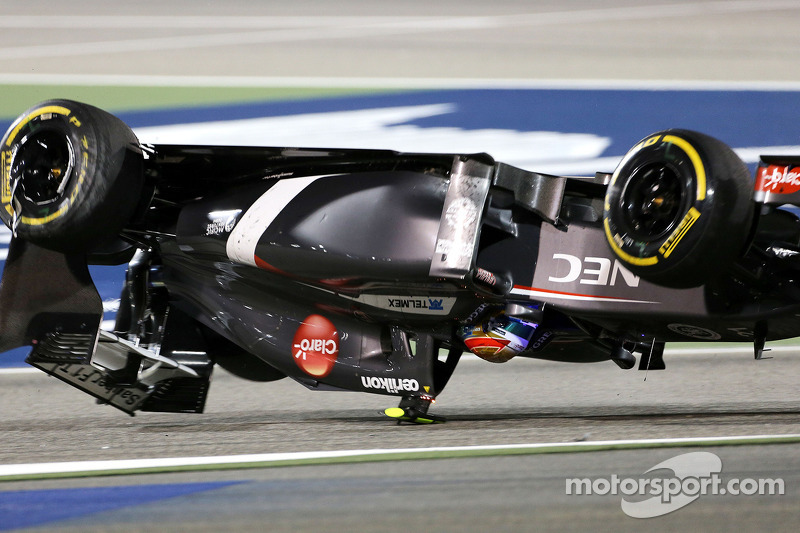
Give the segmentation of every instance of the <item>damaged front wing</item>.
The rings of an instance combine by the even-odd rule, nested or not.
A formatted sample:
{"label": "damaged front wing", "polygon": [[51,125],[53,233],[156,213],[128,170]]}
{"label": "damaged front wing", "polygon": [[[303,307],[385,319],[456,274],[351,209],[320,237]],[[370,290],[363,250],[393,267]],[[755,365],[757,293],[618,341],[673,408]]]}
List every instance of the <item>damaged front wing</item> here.
{"label": "damaged front wing", "polygon": [[15,238],[10,243],[8,257],[0,286],[0,352],[21,346],[32,345],[33,349],[26,359],[27,363],[97,398],[99,403],[109,404],[129,414],[139,410],[148,411],[198,413],[204,410],[213,365],[205,351],[162,350],[167,356],[150,351],[112,333],[100,330],[102,315],[102,302],[90,277],[85,257],[54,252]]}

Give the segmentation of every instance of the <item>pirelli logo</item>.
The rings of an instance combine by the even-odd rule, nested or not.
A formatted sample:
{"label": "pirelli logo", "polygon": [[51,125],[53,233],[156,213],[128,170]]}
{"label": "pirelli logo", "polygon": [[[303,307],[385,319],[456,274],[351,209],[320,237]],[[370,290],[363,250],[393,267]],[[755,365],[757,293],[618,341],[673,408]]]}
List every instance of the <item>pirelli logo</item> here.
{"label": "pirelli logo", "polygon": [[672,252],[692,226],[700,216],[700,212],[696,208],[691,207],[676,229],[659,249],[659,253],[665,258],[669,257]]}
{"label": "pirelli logo", "polygon": [[2,189],[0,192],[0,202],[4,203],[9,203],[11,200],[10,180],[11,154],[11,150],[2,150],[0,153],[0,182]]}

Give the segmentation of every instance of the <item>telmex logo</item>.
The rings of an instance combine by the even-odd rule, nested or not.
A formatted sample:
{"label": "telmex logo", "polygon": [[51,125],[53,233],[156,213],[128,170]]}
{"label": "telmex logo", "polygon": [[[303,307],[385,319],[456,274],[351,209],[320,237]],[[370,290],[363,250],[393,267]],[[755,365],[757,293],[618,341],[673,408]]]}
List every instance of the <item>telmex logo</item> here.
{"label": "telmex logo", "polygon": [[613,286],[620,280],[630,287],[638,287],[640,278],[629,271],[616,260],[613,261],[604,257],[587,257],[582,259],[568,254],[557,253],[553,255],[553,259],[559,261],[568,266],[568,271],[562,276],[550,276],[547,281],[558,283],[569,283],[577,281],[579,284]]}
{"label": "telmex logo", "polygon": [[388,308],[393,308],[404,309],[408,308],[421,309],[427,309],[431,311],[440,311],[444,310],[443,303],[443,299],[412,299],[390,298],[387,300],[388,304]]}
{"label": "telmex logo", "polygon": [[347,298],[365,305],[407,314],[423,314],[446,315],[450,313],[457,299],[456,297],[440,296],[442,297],[392,295],[362,294],[356,297],[350,297],[340,293],[340,297]]}

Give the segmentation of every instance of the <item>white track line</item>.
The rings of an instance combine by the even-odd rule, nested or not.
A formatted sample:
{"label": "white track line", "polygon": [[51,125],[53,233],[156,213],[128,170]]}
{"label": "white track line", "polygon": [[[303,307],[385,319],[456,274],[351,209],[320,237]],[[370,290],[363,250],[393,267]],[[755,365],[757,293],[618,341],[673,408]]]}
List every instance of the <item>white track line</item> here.
{"label": "white track line", "polygon": [[[548,27],[561,24],[574,24],[632,20],[655,20],[665,18],[709,16],[771,11],[796,10],[800,7],[795,0],[739,0],[620,7],[488,16],[362,17],[339,16],[315,17],[302,24],[297,17],[267,17],[219,17],[211,21],[209,17],[190,18],[178,23],[179,17],[164,18],[164,23],[172,24],[169,28],[182,27],[236,30],[218,33],[136,39],[125,39],[96,42],[63,43],[0,48],[0,59],[17,59],[43,57],[58,57],[133,52],[157,51],[262,44],[278,42],[302,42],[335,39],[358,39],[378,36],[449,32],[455,30],[498,32],[508,27]],[[82,17],[25,16],[21,17],[0,17],[0,24],[11,28],[34,27],[38,30],[49,27],[60,28],[71,21],[78,27],[152,28],[143,17],[120,16]],[[256,28],[260,31],[247,31]]]}
{"label": "white track line", "polygon": [[32,367],[26,366],[24,367],[0,368],[0,376],[5,375],[31,374],[36,374],[38,373],[44,375],[41,371]]}
{"label": "white track line", "polygon": [[717,437],[621,440],[472,446],[324,451],[257,454],[224,456],[140,459],[0,465],[0,479],[15,476],[37,476],[77,474],[97,475],[122,472],[134,474],[138,471],[157,470],[184,470],[194,468],[209,468],[236,465],[240,467],[264,467],[289,462],[322,462],[333,459],[368,460],[392,459],[386,456],[398,455],[404,459],[487,455],[509,453],[580,452],[585,450],[631,448],[674,447],[686,446],[745,445],[749,443],[761,443],[765,441],[794,442],[800,440],[800,434],[778,435],[728,436]]}
{"label": "white track line", "polygon": [[85,86],[176,87],[191,88],[200,87],[253,88],[355,88],[378,89],[544,89],[567,90],[676,90],[699,91],[800,91],[800,82],[786,81],[718,81],[687,80],[563,79],[524,79],[502,78],[491,79],[469,78],[404,78],[382,77],[279,77],[257,76],[206,76],[97,74],[0,73],[0,85],[76,85]]}
{"label": "white track line", "polygon": [[99,28],[110,29],[231,29],[239,30],[258,29],[338,27],[344,25],[412,24],[435,20],[442,22],[446,17],[416,16],[225,16],[160,15],[156,17],[147,15],[76,15],[72,16],[52,15],[7,15],[0,17],[0,28],[17,29],[23,28],[42,29],[95,29]]}
{"label": "white track line", "polygon": [[544,11],[503,15],[448,16],[434,15],[416,15],[412,16],[382,15],[276,16],[223,16],[161,15],[157,17],[142,15],[7,15],[0,17],[0,28],[14,29],[29,28],[38,30],[53,29],[233,29],[316,28],[352,26],[367,27],[373,26],[409,28],[425,26],[432,30],[491,28],[513,25],[540,26],[606,21],[671,18],[694,16],[776,11],[797,11],[800,6],[795,0],[718,0],[702,2],[664,3],[659,5],[607,7],[558,11]]}

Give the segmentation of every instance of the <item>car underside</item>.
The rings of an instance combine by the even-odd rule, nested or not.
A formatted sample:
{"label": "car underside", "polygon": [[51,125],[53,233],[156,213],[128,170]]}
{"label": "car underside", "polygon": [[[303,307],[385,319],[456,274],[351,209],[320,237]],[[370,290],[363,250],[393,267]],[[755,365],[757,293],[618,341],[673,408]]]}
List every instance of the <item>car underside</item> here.
{"label": "car underside", "polygon": [[[800,200],[795,157],[764,156],[754,181],[747,167],[721,142],[693,131],[669,130],[651,135],[630,150],[615,171],[585,178],[544,175],[497,162],[486,154],[415,154],[370,150],[143,145],[120,120],[88,105],[60,100],[42,103],[21,116],[2,140],[2,217],[14,233],[0,289],[0,350],[31,345],[28,363],[124,411],[202,412],[214,364],[248,380],[269,381],[289,377],[311,389],[363,391],[400,397],[400,406],[386,412],[401,421],[440,422],[427,408],[445,386],[465,351],[497,364],[518,356],[570,362],[610,361],[627,368],[653,369],[664,369],[664,343],[679,341],[740,341],[752,343],[759,359],[767,341],[797,336],[800,290],[796,282],[800,249],[798,218],[787,206]],[[113,331],[101,331],[102,305],[86,265],[129,264]]]}

